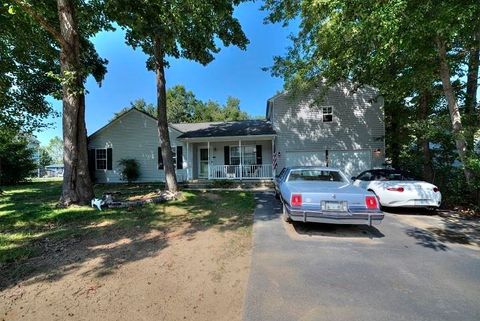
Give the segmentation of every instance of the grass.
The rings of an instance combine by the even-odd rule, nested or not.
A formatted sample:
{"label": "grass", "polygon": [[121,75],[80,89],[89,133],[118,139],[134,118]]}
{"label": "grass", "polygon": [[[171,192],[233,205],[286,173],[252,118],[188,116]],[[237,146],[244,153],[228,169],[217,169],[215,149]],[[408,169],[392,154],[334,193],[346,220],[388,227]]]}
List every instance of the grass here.
{"label": "grass", "polygon": [[[250,230],[254,203],[253,195],[247,192],[219,191],[212,192],[190,191],[183,191],[180,199],[162,204],[150,204],[132,209],[108,209],[101,211],[88,207],[72,207],[65,209],[56,208],[61,189],[61,181],[40,181],[4,188],[4,194],[0,196],[0,265],[17,262],[40,255],[44,250],[45,241],[49,243],[76,238],[90,237],[95,238],[106,231],[100,227],[109,226],[109,230],[120,233],[134,233],[139,229],[144,230],[155,229],[168,231],[186,225],[195,230],[217,228],[222,231],[231,230]],[[94,189],[98,198],[106,191],[120,191],[123,197],[131,197],[147,194],[158,189],[160,185],[146,184],[136,185],[99,185]]]}

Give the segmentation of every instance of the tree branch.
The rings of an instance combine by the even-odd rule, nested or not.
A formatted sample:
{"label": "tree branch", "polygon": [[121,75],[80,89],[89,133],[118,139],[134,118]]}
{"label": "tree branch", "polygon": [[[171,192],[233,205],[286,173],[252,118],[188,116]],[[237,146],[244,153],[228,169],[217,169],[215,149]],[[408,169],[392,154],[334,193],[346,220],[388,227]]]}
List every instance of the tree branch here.
{"label": "tree branch", "polygon": [[32,5],[20,0],[12,0],[19,6],[38,23],[48,32],[52,35],[57,42],[64,48],[68,48],[69,47],[67,43],[64,39],[60,32],[53,27],[43,16],[36,12],[32,6]]}

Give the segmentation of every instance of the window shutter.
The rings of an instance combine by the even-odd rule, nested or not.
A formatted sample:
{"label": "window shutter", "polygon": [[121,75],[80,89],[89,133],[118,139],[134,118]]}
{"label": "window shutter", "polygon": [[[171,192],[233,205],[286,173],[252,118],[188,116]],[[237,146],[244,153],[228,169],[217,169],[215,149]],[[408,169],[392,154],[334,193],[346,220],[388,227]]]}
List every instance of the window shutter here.
{"label": "window shutter", "polygon": [[224,146],[224,164],[226,165],[230,165],[230,150],[229,146]]}
{"label": "window shutter", "polygon": [[178,169],[183,169],[183,147],[181,146],[177,146],[176,152],[177,168]]}
{"label": "window shutter", "polygon": [[257,165],[261,165],[262,163],[262,145],[256,145],[256,163]]}
{"label": "window shutter", "polygon": [[163,159],[161,151],[161,147],[158,147],[158,169],[163,170],[164,168]]}
{"label": "window shutter", "polygon": [[88,165],[90,177],[93,183],[95,180],[95,167],[96,169],[95,162],[96,158],[95,157],[95,149],[89,149],[88,152]]}
{"label": "window shutter", "polygon": [[112,148],[107,148],[107,170],[112,170]]}

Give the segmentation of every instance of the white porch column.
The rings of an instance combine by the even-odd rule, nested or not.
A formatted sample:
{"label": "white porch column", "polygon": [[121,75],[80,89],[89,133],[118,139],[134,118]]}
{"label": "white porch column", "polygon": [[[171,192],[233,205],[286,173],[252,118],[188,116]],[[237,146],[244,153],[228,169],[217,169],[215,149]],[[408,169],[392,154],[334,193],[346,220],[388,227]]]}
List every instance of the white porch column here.
{"label": "white porch column", "polygon": [[240,179],[242,179],[243,175],[243,162],[242,155],[241,140],[239,140],[239,147],[240,163]]}
{"label": "white porch column", "polygon": [[[276,174],[276,170],[273,166],[273,156],[275,151],[275,147],[274,138],[272,138],[272,152],[271,150],[272,158],[272,178],[275,178]],[[278,163],[278,160],[277,161]]]}
{"label": "white porch column", "polygon": [[187,149],[186,152],[186,164],[187,180],[190,180],[190,167],[189,150],[189,143],[187,140],[186,149]]}
{"label": "white porch column", "polygon": [[210,179],[210,144],[209,140],[207,144],[208,156],[208,179]]}

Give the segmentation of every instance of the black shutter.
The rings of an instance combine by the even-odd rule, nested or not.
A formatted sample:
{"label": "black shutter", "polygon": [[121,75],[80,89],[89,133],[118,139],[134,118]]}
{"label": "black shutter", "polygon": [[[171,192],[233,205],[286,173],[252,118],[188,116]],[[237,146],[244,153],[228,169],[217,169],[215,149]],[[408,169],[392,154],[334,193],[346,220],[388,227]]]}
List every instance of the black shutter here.
{"label": "black shutter", "polygon": [[262,163],[262,145],[256,145],[256,163],[257,165],[261,165]]}
{"label": "black shutter", "polygon": [[107,170],[112,170],[112,148],[107,148]]}
{"label": "black shutter", "polygon": [[90,177],[93,183],[95,180],[95,167],[96,169],[95,160],[95,154],[96,150],[94,149],[89,149],[88,152],[88,165]]}
{"label": "black shutter", "polygon": [[164,168],[163,159],[161,151],[161,147],[158,147],[158,169],[163,170]]}
{"label": "black shutter", "polygon": [[224,165],[230,165],[230,150],[229,146],[224,146]]}
{"label": "black shutter", "polygon": [[177,162],[177,169],[183,169],[183,150],[182,146],[177,146],[176,152]]}

